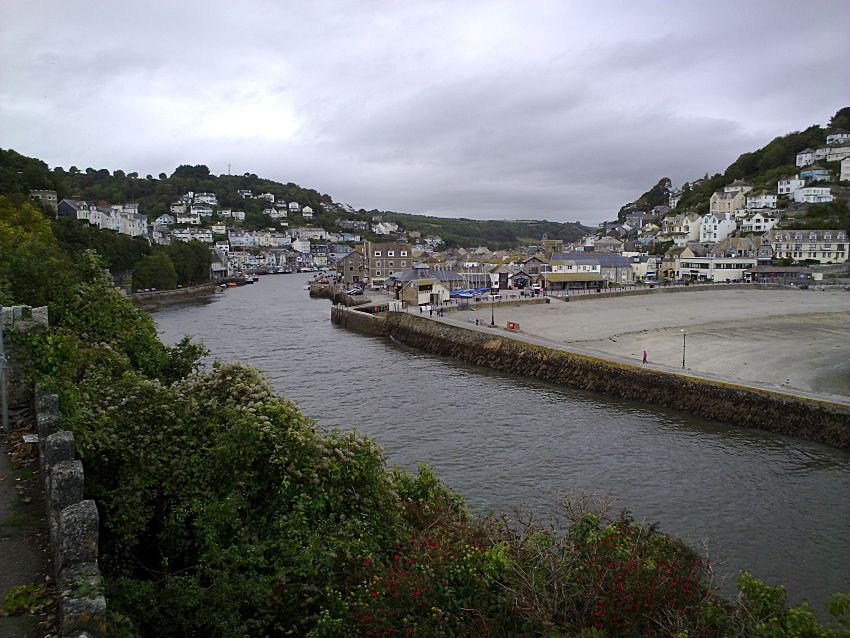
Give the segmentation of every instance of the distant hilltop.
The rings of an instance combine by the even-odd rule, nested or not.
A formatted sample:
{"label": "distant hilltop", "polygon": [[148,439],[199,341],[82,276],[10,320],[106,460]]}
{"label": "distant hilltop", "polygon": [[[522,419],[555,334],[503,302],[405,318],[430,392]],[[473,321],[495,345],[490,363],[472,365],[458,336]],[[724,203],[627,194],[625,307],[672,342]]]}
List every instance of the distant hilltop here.
{"label": "distant hilltop", "polygon": [[[393,233],[395,239],[407,239],[410,235],[439,237],[443,247],[473,247],[485,244],[495,249],[518,247],[545,234],[552,239],[574,241],[592,230],[577,222],[517,221],[455,219],[386,211],[355,209],[347,204],[334,201],[331,196],[290,182],[286,184],[247,173],[240,175],[213,175],[206,165],[180,165],[171,174],[145,175],[121,170],[69,167],[50,167],[41,160],[24,156],[12,150],[0,150],[0,195],[27,198],[34,192],[43,203],[56,211],[59,203],[66,200],[97,206],[103,209],[118,207],[144,217],[152,225],[157,220],[172,216],[179,226],[177,214],[185,214],[186,227],[207,227],[210,220],[244,231],[277,230],[307,225],[341,233],[357,225],[363,239],[378,239]],[[193,209],[197,211],[198,219],[188,217]],[[136,218],[132,223],[138,227],[143,218]],[[114,224],[120,226],[120,218]]]}
{"label": "distant hilltop", "polygon": [[841,171],[841,161],[850,155],[850,106],[839,109],[830,119],[828,126],[813,125],[801,132],[793,132],[776,138],[760,149],[743,154],[721,174],[706,175],[684,183],[681,187],[674,187],[670,179],[664,176],[652,187],[635,200],[622,206],[616,216],[617,220],[624,221],[627,215],[636,212],[652,212],[664,208],[664,213],[676,214],[688,211],[703,214],[710,212],[710,201],[713,194],[723,190],[737,180],[744,180],[755,192],[774,190],[779,180],[793,177],[802,169],[809,171],[819,170],[826,179],[817,181],[848,181],[850,175]]}

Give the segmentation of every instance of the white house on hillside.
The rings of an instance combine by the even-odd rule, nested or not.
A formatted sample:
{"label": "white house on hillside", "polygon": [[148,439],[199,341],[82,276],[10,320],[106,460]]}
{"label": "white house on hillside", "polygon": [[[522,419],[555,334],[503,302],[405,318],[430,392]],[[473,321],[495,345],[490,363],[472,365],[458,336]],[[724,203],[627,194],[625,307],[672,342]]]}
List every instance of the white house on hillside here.
{"label": "white house on hillside", "polygon": [[711,213],[703,217],[702,224],[700,228],[700,243],[716,243],[725,239],[736,230],[737,224],[734,213]]}
{"label": "white house on hillside", "polygon": [[778,220],[766,213],[757,212],[754,214],[746,217],[742,220],[740,225],[742,230],[754,232],[764,232],[769,230],[776,226]]}
{"label": "white house on hillside", "polygon": [[850,132],[843,129],[837,129],[831,133],[827,136],[826,141],[827,145],[839,145],[843,144],[850,143]]}
{"label": "white house on hillside", "polygon": [[748,195],[746,199],[746,205],[747,209],[775,209],[777,206],[777,195],[769,193],[758,193],[760,194]]}
{"label": "white house on hillside", "polygon": [[807,148],[797,153],[796,158],[796,164],[798,167],[802,167],[815,163],[815,149]]}
{"label": "white house on hillside", "polygon": [[805,180],[799,178],[796,174],[793,178],[783,179],[778,181],[777,188],[779,195],[789,195],[800,188],[805,187]]}
{"label": "white house on hillside", "polygon": [[845,144],[843,145],[829,147],[828,152],[825,157],[826,161],[841,161],[845,158],[850,156],[850,144]]}
{"label": "white house on hillside", "polygon": [[829,187],[825,186],[808,186],[798,189],[793,193],[795,202],[802,203],[828,203],[834,201]]}
{"label": "white house on hillside", "polygon": [[180,241],[198,241],[209,244],[213,241],[212,233],[207,229],[184,228],[180,229],[175,229],[172,233],[173,239]]}
{"label": "white house on hillside", "polygon": [[291,245],[294,250],[299,253],[306,254],[310,254],[310,241],[305,239],[296,239],[292,241]]}
{"label": "white house on hillside", "polygon": [[204,204],[197,204],[191,206],[191,212],[198,215],[202,217],[211,217],[213,214],[213,209],[211,206]]}
{"label": "white house on hillside", "polygon": [[194,194],[193,203],[200,204],[206,204],[214,206],[218,205],[217,197],[216,197],[215,193],[202,192]]}
{"label": "white house on hillside", "polygon": [[177,216],[177,223],[180,224],[201,225],[200,215],[193,213],[185,213]]}
{"label": "white house on hillside", "polygon": [[662,222],[662,234],[671,238],[676,246],[683,246],[690,242],[695,242],[699,240],[700,230],[703,220],[701,216],[694,212],[691,212],[665,218]]}

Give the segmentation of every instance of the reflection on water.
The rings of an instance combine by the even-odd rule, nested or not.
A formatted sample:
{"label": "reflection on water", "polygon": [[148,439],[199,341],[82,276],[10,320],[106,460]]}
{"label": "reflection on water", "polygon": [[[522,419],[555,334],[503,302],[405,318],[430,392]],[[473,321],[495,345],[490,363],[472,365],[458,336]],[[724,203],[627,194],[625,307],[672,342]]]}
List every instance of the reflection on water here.
{"label": "reflection on water", "polygon": [[303,288],[304,276],[264,276],[258,285],[229,290],[209,303],[175,307],[154,314],[165,340],[175,341],[185,334],[200,336],[217,359],[243,361],[264,370],[277,390],[322,425],[351,428],[376,439],[384,447],[389,463],[412,469],[425,460],[479,512],[529,508],[542,517],[554,513],[558,495],[587,492],[611,497],[615,509],[628,508],[639,519],[660,523],[663,530],[707,548],[720,574],[733,577],[745,567],[767,581],[786,583],[792,600],[807,599],[821,609],[831,592],[850,588],[850,454],[824,446],[767,433],[733,428],[661,408],[609,398],[506,375],[422,353],[384,339],[359,335],[329,324],[329,302],[309,299]]}

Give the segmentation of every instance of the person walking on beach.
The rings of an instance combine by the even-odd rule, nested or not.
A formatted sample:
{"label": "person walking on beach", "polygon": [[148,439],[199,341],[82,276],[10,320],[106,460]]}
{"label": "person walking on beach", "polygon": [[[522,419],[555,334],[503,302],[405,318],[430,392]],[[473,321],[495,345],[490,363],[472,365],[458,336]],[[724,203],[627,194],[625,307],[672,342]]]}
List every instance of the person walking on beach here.
{"label": "person walking on beach", "polygon": [[642,363],[644,364],[648,363],[647,362],[648,355],[646,350],[644,350],[643,353],[643,358]]}

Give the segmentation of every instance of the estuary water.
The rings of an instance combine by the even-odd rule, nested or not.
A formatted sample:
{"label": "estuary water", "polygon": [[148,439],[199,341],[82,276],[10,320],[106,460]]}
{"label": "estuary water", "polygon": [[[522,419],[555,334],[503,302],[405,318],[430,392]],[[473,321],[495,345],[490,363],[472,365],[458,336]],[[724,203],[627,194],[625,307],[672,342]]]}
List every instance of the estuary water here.
{"label": "estuary water", "polygon": [[322,426],[352,428],[382,444],[389,464],[413,470],[424,460],[479,513],[530,510],[541,517],[557,514],[557,497],[590,493],[609,498],[615,512],[626,507],[639,520],[659,523],[662,530],[706,550],[728,593],[733,592],[736,575],[745,568],[772,584],[785,583],[792,603],[808,600],[822,618],[830,593],[850,590],[850,454],[824,445],[757,431],[740,429],[645,404],[624,401],[503,374],[422,353],[381,338],[363,336],[330,324],[330,302],[310,299],[304,288],[307,275],[263,276],[258,284],[229,290],[206,301],[168,308],[153,313],[164,341],[173,342],[187,334],[203,341],[215,359],[244,362],[263,370],[276,389]]}

